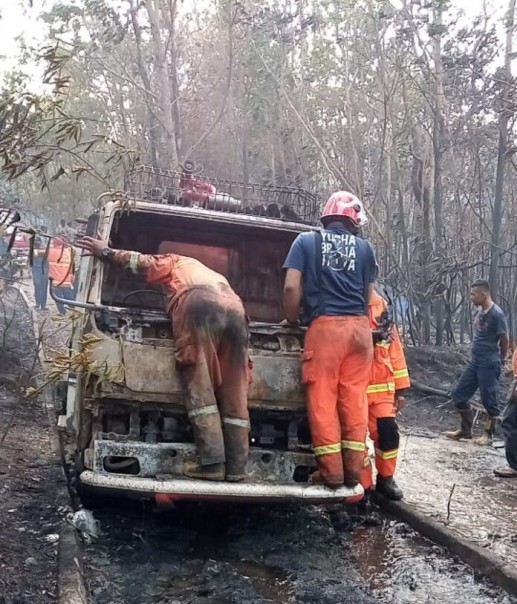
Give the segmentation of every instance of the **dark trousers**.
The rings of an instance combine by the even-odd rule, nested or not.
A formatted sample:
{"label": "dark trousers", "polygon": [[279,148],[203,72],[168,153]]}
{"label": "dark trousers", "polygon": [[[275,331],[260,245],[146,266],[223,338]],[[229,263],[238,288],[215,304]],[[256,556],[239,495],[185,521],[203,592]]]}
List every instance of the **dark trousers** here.
{"label": "dark trousers", "polygon": [[479,388],[481,402],[489,417],[495,417],[499,415],[499,395],[500,385],[501,363],[499,360],[480,362],[470,361],[464,370],[453,392],[453,400],[455,405],[458,410],[465,410],[469,408],[469,401]]}
{"label": "dark trousers", "polygon": [[512,398],[516,382],[514,382],[509,399],[503,412],[501,425],[505,439],[505,447],[506,457],[508,464],[512,469],[517,470],[517,399]]}
{"label": "dark trousers", "polygon": [[33,269],[32,276],[34,288],[35,295],[36,307],[41,308],[45,308],[47,304],[48,286],[48,273],[44,271],[39,267],[34,267]]}
{"label": "dark trousers", "polygon": [[[54,287],[53,290],[54,295],[59,298],[72,301],[75,300],[75,290],[71,287]],[[55,302],[58,310],[61,315],[64,315],[66,312],[65,306],[61,303]]]}

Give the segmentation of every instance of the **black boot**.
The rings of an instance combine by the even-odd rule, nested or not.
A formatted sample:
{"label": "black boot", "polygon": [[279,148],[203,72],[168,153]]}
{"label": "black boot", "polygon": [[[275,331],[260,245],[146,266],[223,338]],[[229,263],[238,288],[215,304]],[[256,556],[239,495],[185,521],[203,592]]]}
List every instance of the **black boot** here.
{"label": "black boot", "polygon": [[459,411],[460,419],[460,426],[458,430],[445,432],[444,436],[454,441],[455,440],[472,439],[472,433],[474,418],[474,414],[471,408]]}
{"label": "black boot", "polygon": [[383,477],[378,474],[376,484],[376,491],[387,498],[394,501],[398,501],[403,499],[403,493],[396,483],[393,477]]}
{"label": "black boot", "polygon": [[249,452],[249,420],[233,418],[223,418],[223,429],[226,457],[226,480],[229,482],[240,482],[246,480],[246,468]]}

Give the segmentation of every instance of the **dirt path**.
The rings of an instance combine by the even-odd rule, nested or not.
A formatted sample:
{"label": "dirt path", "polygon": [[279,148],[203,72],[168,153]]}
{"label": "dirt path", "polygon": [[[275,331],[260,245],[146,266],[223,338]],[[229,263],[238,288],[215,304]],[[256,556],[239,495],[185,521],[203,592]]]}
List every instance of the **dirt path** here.
{"label": "dirt path", "polygon": [[34,363],[35,347],[30,316],[15,289],[1,295],[0,331],[3,335],[0,364],[2,368],[0,379],[0,439],[6,438],[0,446],[0,604],[42,604],[56,601],[57,583],[57,550],[63,510],[58,509],[63,502],[59,498],[63,477],[58,456],[52,453],[50,428],[47,415],[40,401],[21,397],[18,382],[25,383],[30,375],[38,372]]}
{"label": "dirt path", "polygon": [[[405,493],[405,501],[424,513],[448,526],[451,531],[491,551],[507,563],[517,565],[517,482],[499,479],[493,475],[493,468],[506,465],[503,449],[477,446],[471,442],[456,442],[445,439],[442,432],[455,426],[457,420],[453,407],[444,399],[421,396],[415,391],[410,398],[408,408],[401,418],[402,436],[397,478]],[[411,374],[420,381],[429,385],[445,389],[451,389],[467,358],[466,354],[451,349],[439,350],[431,348],[409,349],[408,356]],[[505,375],[502,395],[506,390],[506,383],[510,379]],[[475,429],[481,434],[481,420]]]}

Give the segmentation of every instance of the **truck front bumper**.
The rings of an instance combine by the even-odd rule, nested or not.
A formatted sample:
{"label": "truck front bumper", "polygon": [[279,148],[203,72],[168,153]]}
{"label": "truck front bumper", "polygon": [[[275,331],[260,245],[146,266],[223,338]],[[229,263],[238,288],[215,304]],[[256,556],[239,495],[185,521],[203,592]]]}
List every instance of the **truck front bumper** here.
{"label": "truck front bumper", "polygon": [[[308,482],[309,475],[315,467],[315,459],[310,451],[290,450],[285,451],[251,448],[246,470],[248,478],[243,483],[215,482],[188,479],[182,475],[184,462],[195,459],[196,449],[192,443],[160,443],[124,442],[109,440],[96,440],[92,449],[88,450],[85,455],[86,468],[80,475],[80,483],[87,487],[145,498],[166,498],[170,500],[193,499],[208,499],[254,501],[302,500],[310,502],[357,502],[365,495],[362,487],[349,488],[345,487],[335,490]],[[133,473],[117,472],[117,463],[124,465],[124,459],[133,464]],[[300,472],[304,478],[300,480]]]}
{"label": "truck front bumper", "polygon": [[354,503],[361,500],[364,494],[362,487],[358,486],[352,489],[345,487],[335,490],[322,486],[303,483],[295,484],[272,484],[244,482],[240,483],[216,482],[178,478],[174,478],[163,480],[111,474],[101,474],[86,470],[80,474],[81,484],[90,487],[102,490],[160,500],[167,499],[172,502],[182,500],[211,500],[253,502],[264,502],[301,501],[315,503]]}

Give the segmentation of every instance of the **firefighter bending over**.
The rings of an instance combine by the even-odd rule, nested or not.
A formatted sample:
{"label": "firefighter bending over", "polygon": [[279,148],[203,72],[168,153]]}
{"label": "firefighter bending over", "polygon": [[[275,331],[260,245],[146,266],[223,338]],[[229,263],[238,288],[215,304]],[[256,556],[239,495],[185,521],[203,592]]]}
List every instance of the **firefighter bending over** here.
{"label": "firefighter bending over", "polygon": [[192,478],[236,482],[244,480],[249,447],[249,415],[247,405],[247,393],[249,377],[248,360],[248,331],[247,318],[240,298],[234,293],[225,277],[210,269],[194,258],[174,254],[148,255],[133,251],[113,250],[104,242],[90,237],[84,237],[76,245],[102,260],[145,276],[148,283],[162,285],[167,296],[168,313],[171,317],[176,348],[176,358],[186,395],[186,407],[193,431],[200,462],[186,462],[183,473]]}
{"label": "firefighter bending over", "polygon": [[302,380],[307,386],[308,417],[318,470],[313,477],[314,482],[321,482],[334,489],[344,485],[354,487],[358,484],[363,464],[367,426],[367,409],[366,394],[373,352],[372,339],[367,313],[367,304],[376,276],[376,263],[372,245],[358,236],[359,228],[367,223],[367,218],[362,204],[352,193],[338,192],[329,198],[322,215],[323,231],[300,234],[293,244],[284,265],[287,270],[284,289],[284,303],[288,323],[295,324],[299,318],[300,303],[303,297],[302,323],[310,326],[306,335],[302,366]]}
{"label": "firefighter bending over", "polygon": [[[369,318],[373,336],[374,350],[370,381],[367,391],[368,407],[368,428],[375,447],[375,463],[377,471],[376,490],[391,500],[399,500],[403,498],[403,493],[394,480],[400,437],[395,415],[404,407],[404,390],[410,387],[409,376],[403,349],[396,326],[391,322],[386,301],[378,292],[374,291],[369,303]],[[373,474],[370,459],[366,451],[361,481],[363,488],[367,491],[373,487]]]}

